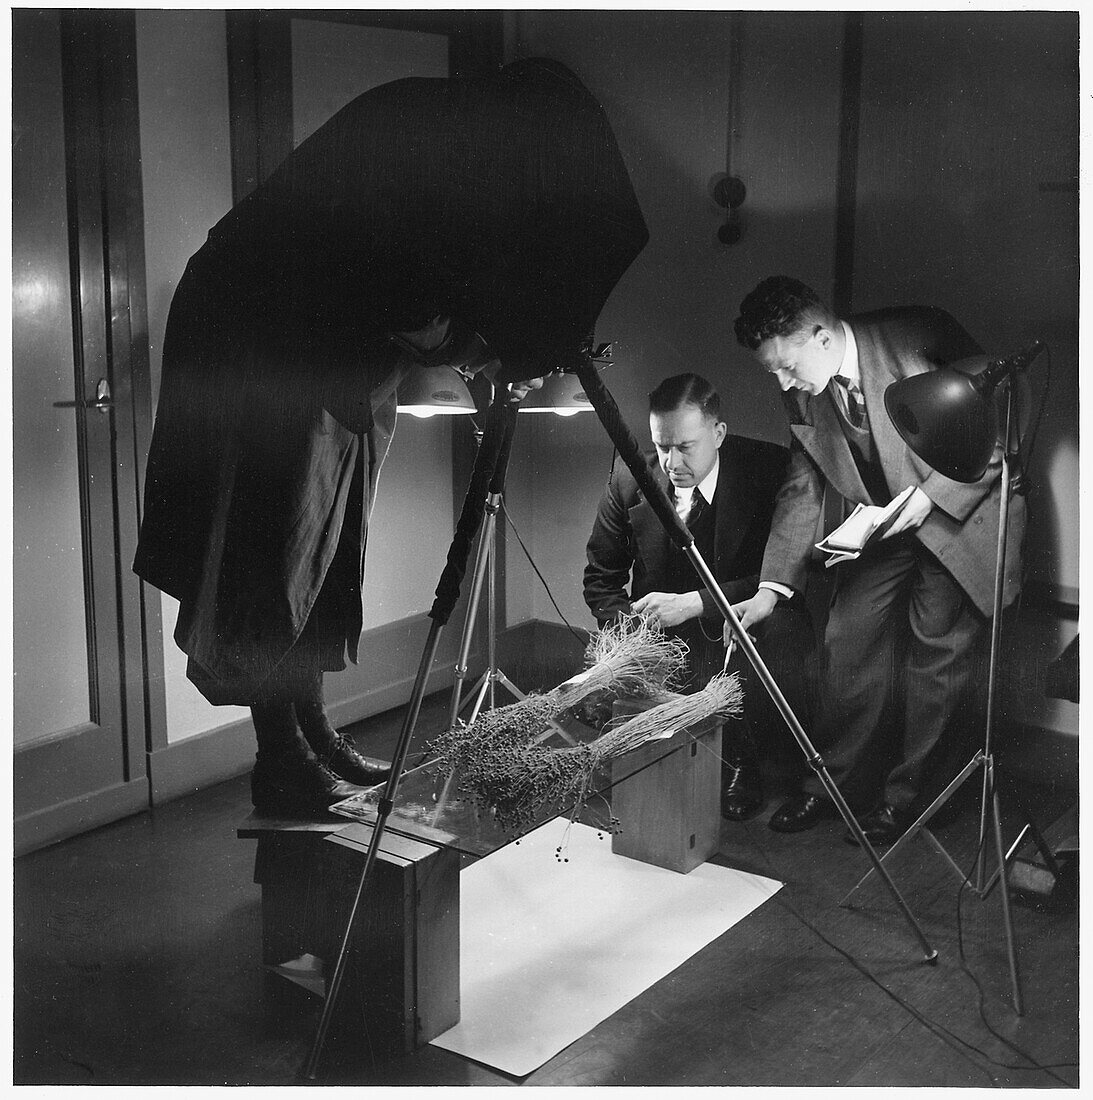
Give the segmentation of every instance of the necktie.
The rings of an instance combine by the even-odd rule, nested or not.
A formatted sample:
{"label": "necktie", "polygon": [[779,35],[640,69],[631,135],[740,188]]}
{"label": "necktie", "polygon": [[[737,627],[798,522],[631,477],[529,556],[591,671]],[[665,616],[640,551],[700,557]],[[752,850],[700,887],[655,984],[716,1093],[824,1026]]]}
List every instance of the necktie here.
{"label": "necktie", "polygon": [[696,488],[692,494],[692,498],[685,522],[689,529],[693,529],[698,520],[701,516],[706,503],[701,493]]}
{"label": "necktie", "polygon": [[864,397],[858,385],[848,378],[837,374],[832,378],[841,389],[844,400],[844,407],[848,420],[853,427],[860,429],[864,424],[866,417]]}

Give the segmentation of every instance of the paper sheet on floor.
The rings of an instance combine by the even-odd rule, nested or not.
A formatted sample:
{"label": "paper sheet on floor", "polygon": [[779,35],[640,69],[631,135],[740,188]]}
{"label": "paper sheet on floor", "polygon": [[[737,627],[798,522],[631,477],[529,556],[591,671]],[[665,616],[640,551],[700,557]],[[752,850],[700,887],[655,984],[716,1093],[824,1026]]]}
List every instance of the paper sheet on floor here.
{"label": "paper sheet on floor", "polygon": [[[598,840],[596,829],[558,819],[465,869],[461,875],[461,1021],[433,1043],[514,1076],[526,1076],[745,917],[782,887],[778,881],[707,863],[685,875],[612,854],[609,835]],[[554,851],[560,844],[569,862],[558,862]]]}

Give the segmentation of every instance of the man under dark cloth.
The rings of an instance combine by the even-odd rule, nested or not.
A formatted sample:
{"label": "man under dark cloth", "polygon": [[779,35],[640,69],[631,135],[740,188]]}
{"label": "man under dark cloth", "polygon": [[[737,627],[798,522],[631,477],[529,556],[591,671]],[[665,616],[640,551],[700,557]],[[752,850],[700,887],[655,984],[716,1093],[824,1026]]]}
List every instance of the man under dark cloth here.
{"label": "man under dark cloth", "polygon": [[[849,503],[884,504],[908,486],[915,490],[894,525],[857,559],[834,566],[835,586],[824,641],[824,665],[816,743],[838,788],[861,817],[862,830],[874,845],[890,845],[914,819],[935,752],[966,716],[977,650],[992,610],[1000,487],[1001,447],[997,445],[985,474],[971,485],[953,481],[923,463],[901,438],[886,413],[882,394],[891,382],[981,353],[975,342],[951,316],[937,308],[890,309],[839,320],[806,285],[784,275],[765,279],[744,299],[735,325],[737,338],[781,386],[793,436],[790,467],[779,494],[758,592],[736,608],[747,630],[762,622],[778,605],[777,585],[802,590],[826,488],[832,489]],[[771,817],[770,827],[787,833],[807,829],[835,812],[816,776],[810,774],[803,788]],[[897,656],[905,648],[904,702],[894,761],[880,756],[885,709],[895,685]],[[1025,502],[1012,497],[1009,547],[1005,571],[1005,603],[1016,597]]]}
{"label": "man under dark cloth", "polygon": [[419,366],[448,364],[472,373],[493,366],[498,383],[519,387],[580,355],[608,293],[649,236],[604,111],[568,69],[548,59],[531,58],[476,76],[392,81],[356,96],[294,150],[268,178],[226,213],[188,264],[173,297],[164,340],[162,381],[148,463],[136,573],[180,602],[175,641],[188,656],[187,675],[211,703],[250,706],[258,744],[251,795],[264,813],[313,815],[387,774],[386,767],[362,757],[328,722],[322,699],[322,674],[356,660],[362,625],[362,581],[369,520],[381,466],[394,428],[398,384]]}
{"label": "man under dark cloth", "polygon": [[[777,445],[728,434],[720,409],[720,397],[705,378],[689,373],[667,378],[649,396],[649,425],[656,452],[646,459],[693,533],[696,545],[731,602],[754,591],[772,516],[776,490],[784,475],[788,454]],[[689,646],[690,687],[701,687],[724,663],[720,612],[686,556],[668,536],[621,459],[614,466],[589,538],[584,583],[584,600],[601,626],[620,613],[642,613]],[[751,690],[745,690],[744,720],[726,724],[721,804],[724,817],[743,821],[761,810],[763,800],[755,737],[767,738],[786,728],[761,684],[753,678]],[[812,636],[811,622],[800,598],[789,598],[755,632],[758,648],[799,718],[807,720],[807,666]],[[747,689],[748,669],[737,654],[730,667],[740,673]]]}

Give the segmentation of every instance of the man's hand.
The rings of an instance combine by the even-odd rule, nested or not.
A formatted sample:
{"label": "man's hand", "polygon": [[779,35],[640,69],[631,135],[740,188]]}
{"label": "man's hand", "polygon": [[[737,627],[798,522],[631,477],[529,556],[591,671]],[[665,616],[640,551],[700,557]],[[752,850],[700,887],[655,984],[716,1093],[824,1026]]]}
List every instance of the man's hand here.
{"label": "man's hand", "polygon": [[[733,605],[733,610],[738,617],[745,632],[750,632],[751,628],[764,621],[772,613],[778,602],[779,597],[772,589],[760,588],[752,598]],[[726,647],[733,638],[732,629],[726,621],[723,628],[723,640]]]}
{"label": "man's hand", "polygon": [[905,531],[916,529],[921,526],[932,510],[933,504],[929,498],[920,488],[916,487],[905,505],[890,527],[882,536],[882,540],[892,537]]}
{"label": "man's hand", "polygon": [[702,615],[702,602],[699,592],[693,592],[680,594],[659,592],[651,592],[633,602],[632,609],[635,613],[648,617],[654,625],[663,628],[670,628]]}

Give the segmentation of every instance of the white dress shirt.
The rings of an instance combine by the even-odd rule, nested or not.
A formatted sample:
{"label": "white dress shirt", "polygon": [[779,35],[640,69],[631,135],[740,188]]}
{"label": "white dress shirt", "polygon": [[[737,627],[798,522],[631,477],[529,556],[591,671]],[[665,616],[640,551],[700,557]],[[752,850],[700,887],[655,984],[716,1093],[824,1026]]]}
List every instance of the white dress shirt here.
{"label": "white dress shirt", "polygon": [[[716,491],[720,462],[718,454],[711,470],[697,487],[706,503],[711,504]],[[674,487],[674,502],[677,513],[685,522],[690,509],[693,496],[696,487]]]}

